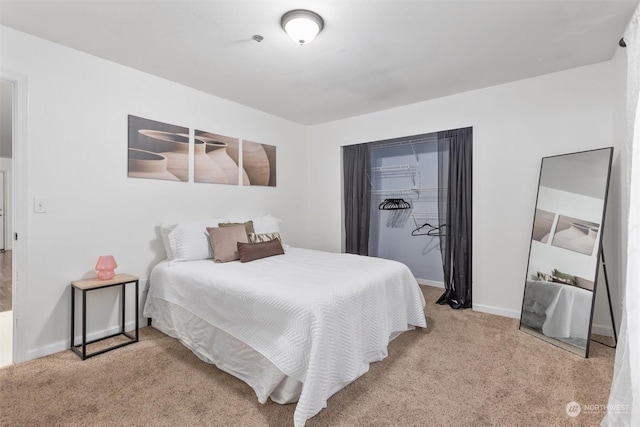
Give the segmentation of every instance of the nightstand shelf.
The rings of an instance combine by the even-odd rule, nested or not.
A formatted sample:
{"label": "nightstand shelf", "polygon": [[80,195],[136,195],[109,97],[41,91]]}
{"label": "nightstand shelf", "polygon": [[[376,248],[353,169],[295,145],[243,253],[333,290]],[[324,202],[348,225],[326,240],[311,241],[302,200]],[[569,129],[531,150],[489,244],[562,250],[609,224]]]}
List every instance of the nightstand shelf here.
{"label": "nightstand shelf", "polygon": [[[137,342],[139,337],[138,312],[138,298],[139,278],[135,276],[127,274],[118,274],[113,278],[108,280],[90,279],[71,281],[71,350],[84,360],[91,357]],[[93,290],[106,288],[116,286],[121,286],[121,323],[119,332],[87,342],[86,333],[86,297],[88,292]],[[133,334],[125,331],[126,291],[126,285],[130,283],[135,283],[135,333]],[[75,295],[77,290],[82,291],[82,342],[76,346],[75,342]],[[126,337],[126,341],[91,353],[87,353],[87,345],[118,336]]]}

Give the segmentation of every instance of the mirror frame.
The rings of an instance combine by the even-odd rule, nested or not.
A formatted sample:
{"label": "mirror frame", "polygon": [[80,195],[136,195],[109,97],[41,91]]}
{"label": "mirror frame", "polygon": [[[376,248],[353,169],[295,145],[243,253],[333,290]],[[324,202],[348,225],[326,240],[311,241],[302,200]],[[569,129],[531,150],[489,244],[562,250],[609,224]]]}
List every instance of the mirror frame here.
{"label": "mirror frame", "polygon": [[[600,273],[600,266],[603,262],[602,246],[602,242],[611,176],[612,163],[613,157],[613,147],[606,147],[598,149],[588,150],[544,157],[541,159],[540,170],[532,223],[532,229],[530,237],[527,264],[523,292],[523,298],[521,309],[519,324],[519,330],[524,332],[578,355],[588,358],[589,356],[593,322],[596,294],[598,287],[597,285]],[[587,339],[586,345],[583,352],[582,347],[570,344],[556,338],[550,337],[536,331],[528,325],[524,324],[524,329],[522,319],[524,310],[526,286],[529,279],[529,270],[531,262],[531,253],[533,245],[535,229],[535,217],[540,195],[540,188],[542,181],[542,174],[545,160],[550,159],[579,154],[590,153],[595,151],[607,151],[609,152],[605,185],[599,233],[595,243],[597,246],[597,253],[595,270],[595,274],[593,282],[593,293],[590,306]]]}

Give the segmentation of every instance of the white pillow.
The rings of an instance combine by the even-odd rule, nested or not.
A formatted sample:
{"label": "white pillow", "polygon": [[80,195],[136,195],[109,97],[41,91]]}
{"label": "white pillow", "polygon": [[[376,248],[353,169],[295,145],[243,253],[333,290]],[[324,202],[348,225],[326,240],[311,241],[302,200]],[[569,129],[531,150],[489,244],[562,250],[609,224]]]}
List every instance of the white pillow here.
{"label": "white pillow", "polygon": [[162,221],[159,225],[161,238],[168,260],[173,260],[173,255],[169,241],[168,234],[178,225],[175,223],[171,223]]}
{"label": "white pillow", "polygon": [[280,227],[281,219],[270,215],[266,215],[256,218],[252,218],[254,227],[254,231],[256,234],[280,232]]}
{"label": "white pillow", "polygon": [[[209,241],[209,236],[206,229],[208,227],[218,227],[219,223],[227,222],[226,219],[210,219],[208,220],[188,222],[175,224],[167,234],[168,249],[167,254],[168,259],[172,261],[187,261],[207,259],[213,258],[213,253]],[[162,225],[161,227],[161,236],[162,234]]]}

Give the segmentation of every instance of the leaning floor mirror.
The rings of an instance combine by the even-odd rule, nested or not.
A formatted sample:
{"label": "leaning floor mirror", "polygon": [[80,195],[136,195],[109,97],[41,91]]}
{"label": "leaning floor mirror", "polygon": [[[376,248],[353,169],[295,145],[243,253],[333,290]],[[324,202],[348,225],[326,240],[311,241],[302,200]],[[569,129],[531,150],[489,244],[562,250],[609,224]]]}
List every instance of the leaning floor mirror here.
{"label": "leaning floor mirror", "polygon": [[558,346],[584,357],[588,357],[596,287],[601,256],[601,241],[605,215],[613,148],[600,149],[548,157],[542,159],[521,315],[520,329]]}

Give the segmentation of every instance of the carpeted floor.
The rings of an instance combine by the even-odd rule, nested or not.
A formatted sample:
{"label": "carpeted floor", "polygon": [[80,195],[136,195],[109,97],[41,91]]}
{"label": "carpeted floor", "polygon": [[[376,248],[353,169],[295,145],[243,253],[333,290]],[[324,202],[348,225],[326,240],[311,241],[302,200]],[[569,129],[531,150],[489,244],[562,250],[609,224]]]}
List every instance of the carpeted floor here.
{"label": "carpeted floor", "polygon": [[[403,334],[389,345],[389,358],[372,365],[368,373],[332,397],[324,410],[307,422],[307,426],[596,426],[605,414],[601,408],[607,402],[613,368],[614,350],[592,342],[591,358],[584,359],[517,330],[519,321],[467,310],[459,311],[434,304],[442,289],[422,287],[428,302],[426,308],[428,328]],[[0,426],[9,426],[288,426],[292,425],[294,405],[259,404],[254,393],[245,383],[201,361],[177,341],[152,328],[142,328],[141,342],[82,361],[70,350],[0,370]],[[566,405],[573,401],[581,404],[582,412],[576,417],[567,416]]]}

